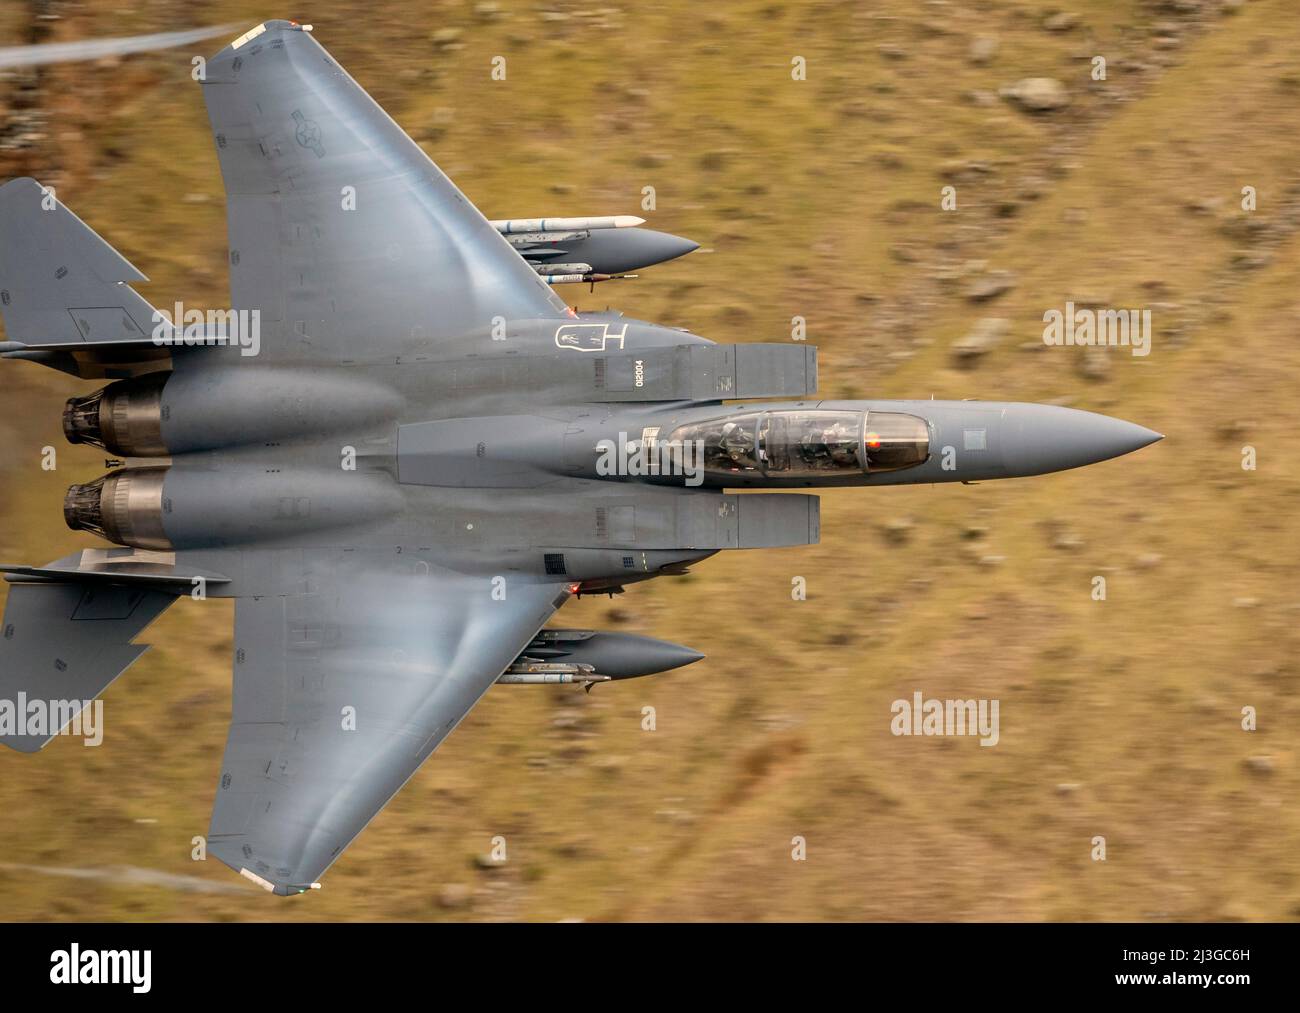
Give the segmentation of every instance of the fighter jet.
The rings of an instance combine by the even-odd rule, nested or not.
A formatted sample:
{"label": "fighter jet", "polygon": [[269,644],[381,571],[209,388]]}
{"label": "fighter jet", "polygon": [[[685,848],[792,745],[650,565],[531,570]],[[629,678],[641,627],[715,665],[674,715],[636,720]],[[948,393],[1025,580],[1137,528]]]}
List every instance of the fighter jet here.
{"label": "fighter jet", "polygon": [[133,639],[180,596],[235,599],[232,714],[207,841],[208,852],[265,889],[285,896],[307,891],[487,691],[497,684],[601,684],[689,665],[701,655],[686,647],[624,634],[545,627],[570,598],[678,573],[722,550],[815,544],[819,534],[818,488],[979,481],[1044,474],[1124,455],[1161,438],[1142,426],[1064,407],[996,402],[818,400],[816,349],[801,343],[717,344],[681,329],[570,308],[493,226],[301,25],[269,20],[216,54],[202,86],[227,195],[231,311],[222,319],[156,310],[130,286],[146,278],[33,179],[0,186],[0,308],[8,338],[2,354],[110,383],[65,405],[65,436],[122,458],[108,474],[67,491],[66,524],[110,542],[40,565],[2,566],[10,585],[0,641],[0,742],[36,752],[147,649]]}

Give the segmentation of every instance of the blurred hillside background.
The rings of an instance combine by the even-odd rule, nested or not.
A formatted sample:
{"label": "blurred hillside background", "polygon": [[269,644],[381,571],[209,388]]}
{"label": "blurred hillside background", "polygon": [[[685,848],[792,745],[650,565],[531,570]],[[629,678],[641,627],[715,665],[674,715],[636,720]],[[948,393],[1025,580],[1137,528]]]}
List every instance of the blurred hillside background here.
{"label": "blurred hillside background", "polygon": [[[126,35],[288,17],[313,22],[317,37],[490,217],[635,214],[704,248],[633,281],[559,290],[570,303],[685,327],[722,342],[788,341],[797,315],[820,350],[822,397],[973,397],[1060,403],[1119,416],[1168,434],[1165,441],[1130,457],[1052,477],[981,485],[824,493],[820,546],[716,557],[681,576],[567,606],[557,624],[645,633],[698,647],[708,660],[675,673],[601,688],[496,688],[307,897],[272,899],[219,864],[190,861],[191,837],[206,832],[230,712],[230,604],[182,600],[141,638],[156,646],[107,692],[104,745],[59,738],[40,755],[0,754],[0,917],[7,919],[1072,919],[1300,919],[1298,384],[1300,361],[1300,23],[1289,0],[954,0],[646,2],[323,2],[295,12],[254,3],[8,0],[0,8],[0,46]],[[224,194],[191,58],[219,51],[227,37],[163,53],[0,73],[0,178],[35,175],[152,279],[140,292],[157,305],[222,306],[226,300]],[[63,399],[101,385],[14,361],[0,364],[0,559],[38,564],[97,541],[64,528],[62,492],[103,472],[103,452],[64,444],[59,422]],[[1043,312],[1066,303],[1152,310],[1152,354],[1044,347]],[[1000,699],[1001,742],[891,736],[891,702],[919,690],[928,697]],[[504,865],[485,860],[496,834],[508,841]],[[40,469],[43,446],[58,447],[58,471]],[[941,187],[956,186],[958,210],[940,210]],[[1242,730],[1242,707],[1257,708],[1258,731]],[[806,839],[807,861],[791,861],[793,837]],[[1256,448],[1258,470],[1242,470],[1243,447]],[[489,76],[496,55],[507,58],[505,82]],[[1107,578],[1107,600],[1093,601],[1093,577]],[[806,58],[807,80],[791,79],[793,57]],[[644,706],[656,708],[656,731],[641,730]],[[1106,838],[1106,862],[1092,860],[1094,836]]]}

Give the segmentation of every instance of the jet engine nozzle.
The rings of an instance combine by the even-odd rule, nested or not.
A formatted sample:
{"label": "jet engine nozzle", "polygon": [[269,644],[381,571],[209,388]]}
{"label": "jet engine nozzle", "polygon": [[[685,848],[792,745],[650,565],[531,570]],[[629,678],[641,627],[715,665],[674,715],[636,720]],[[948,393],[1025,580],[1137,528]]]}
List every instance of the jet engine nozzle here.
{"label": "jet engine nozzle", "polygon": [[163,486],[167,468],[140,468],[122,470],[105,475],[91,483],[71,486],[65,495],[64,506],[65,521],[70,529],[90,531],[118,544],[146,549],[168,550],[173,547],[163,527]]}
{"label": "jet engine nozzle", "polygon": [[161,435],[161,400],[163,388],[171,373],[161,372],[116,382],[89,395],[68,399],[63,412],[63,431],[69,443],[94,445],[126,457],[165,456],[168,452]]}

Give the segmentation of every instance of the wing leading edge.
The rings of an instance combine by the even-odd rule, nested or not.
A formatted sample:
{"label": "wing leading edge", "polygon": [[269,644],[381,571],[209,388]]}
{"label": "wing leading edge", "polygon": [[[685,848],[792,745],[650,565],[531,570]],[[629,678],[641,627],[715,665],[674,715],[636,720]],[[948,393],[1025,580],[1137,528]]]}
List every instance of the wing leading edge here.
{"label": "wing leading edge", "polygon": [[565,585],[508,580],[502,601],[493,594],[492,577],[466,575],[418,564],[420,571],[372,568],[358,574],[337,556],[311,571],[302,594],[237,600],[232,718],[209,835],[208,851],[240,873],[282,896],[307,890],[430,755],[569,595]]}

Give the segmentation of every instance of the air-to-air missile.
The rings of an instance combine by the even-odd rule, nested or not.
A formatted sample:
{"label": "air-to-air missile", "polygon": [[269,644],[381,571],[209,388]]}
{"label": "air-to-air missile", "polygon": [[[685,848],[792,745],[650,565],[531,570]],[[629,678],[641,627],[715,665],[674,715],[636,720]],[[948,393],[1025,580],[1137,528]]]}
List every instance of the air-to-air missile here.
{"label": "air-to-air missile", "polygon": [[698,248],[698,244],[682,237],[641,228],[645,220],[636,216],[620,215],[596,217],[540,218],[495,220],[490,223],[549,284],[586,283],[636,277],[630,272],[682,256]]}
{"label": "air-to-air missile", "polygon": [[581,684],[588,687],[600,682],[611,681],[612,677],[596,673],[591,666],[585,665],[554,662],[539,662],[527,659],[520,659],[510,665],[497,680],[497,684],[534,685]]}
{"label": "air-to-air missile", "polygon": [[619,274],[613,275],[594,272],[591,265],[578,263],[574,264],[550,264],[536,267],[537,272],[543,280],[552,285],[572,283],[593,283],[610,280],[633,279],[639,276],[635,274]]}
{"label": "air-to-air missile", "polygon": [[533,218],[498,220],[491,221],[492,226],[505,235],[513,237],[560,236],[572,236],[584,239],[591,230],[633,228],[645,224],[645,219],[629,215],[611,216]]}

